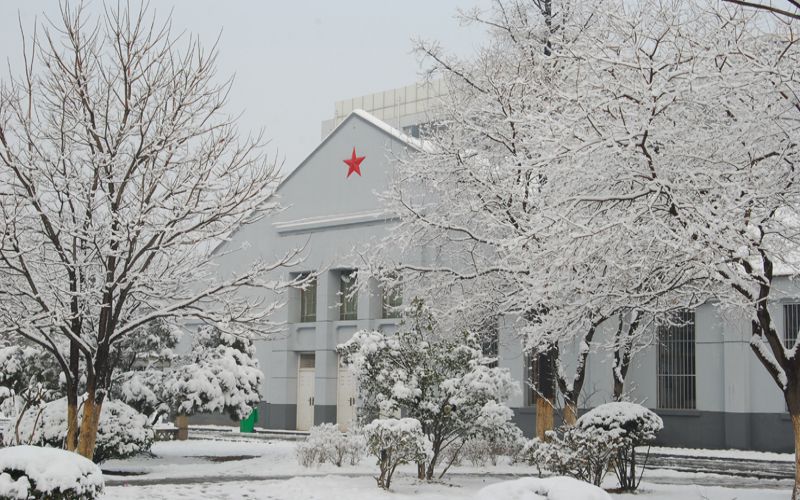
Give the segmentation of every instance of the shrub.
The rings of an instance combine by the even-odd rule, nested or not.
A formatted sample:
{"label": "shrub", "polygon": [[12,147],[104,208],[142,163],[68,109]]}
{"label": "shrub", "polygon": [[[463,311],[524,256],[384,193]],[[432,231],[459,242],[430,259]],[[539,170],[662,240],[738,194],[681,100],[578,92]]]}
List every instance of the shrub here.
{"label": "shrub", "polygon": [[[598,406],[585,414],[578,419],[576,426],[587,432],[610,434],[615,443],[615,454],[613,458],[613,467],[622,490],[631,491],[637,489],[641,478],[641,472],[637,481],[635,447],[651,443],[655,438],[657,433],[663,429],[663,422],[661,418],[649,409],[637,404],[626,402],[613,402]],[[647,456],[642,466],[642,473],[646,467]]]}
{"label": "shrub", "polygon": [[450,465],[443,457],[457,458],[457,454],[447,449],[476,436],[492,439],[488,434],[502,432],[512,425],[513,412],[500,402],[508,399],[520,388],[507,369],[495,366],[494,359],[484,355],[481,337],[476,334],[463,333],[455,335],[447,335],[421,302],[415,300],[410,312],[411,329],[389,334],[378,331],[359,331],[347,342],[338,346],[339,352],[357,375],[360,396],[363,402],[361,416],[393,415],[399,413],[418,420],[433,447],[433,453],[425,464],[420,464],[417,475],[421,479],[433,479],[439,467],[446,464],[439,474],[440,479]]}
{"label": "shrub", "polygon": [[547,432],[548,442],[538,442],[532,453],[533,460],[538,464],[558,475],[567,476],[596,485],[600,485],[610,466],[610,462],[616,451],[616,443],[612,436],[606,433],[599,433],[585,430],[575,427],[563,427],[557,431],[551,431]]}
{"label": "shrub", "polygon": [[381,475],[376,479],[379,487],[386,489],[390,487],[392,476],[397,466],[404,463],[421,462],[428,460],[433,453],[431,443],[423,433],[421,424],[418,420],[410,418],[396,419],[391,418],[374,420],[364,428],[369,452],[377,457]]}
{"label": "shrub", "polygon": [[512,425],[496,428],[497,432],[482,436],[473,437],[465,442],[461,450],[461,456],[475,466],[497,465],[500,456],[508,456],[511,462],[516,461],[524,448],[526,441],[518,427]]}
{"label": "shrub", "polygon": [[346,462],[355,465],[359,462],[365,451],[365,438],[356,431],[346,434],[338,430],[335,424],[325,423],[318,426],[312,427],[308,438],[297,445],[297,457],[300,464],[306,467],[316,464],[331,463],[339,467]]}
{"label": "shrub", "polygon": [[0,450],[0,500],[22,499],[39,500],[91,500],[99,497],[102,493],[104,486],[102,473],[98,466],[80,455],[60,449],[29,446],[15,446]]}
{"label": "shrub", "polygon": [[543,442],[535,439],[528,442],[523,451],[524,458],[530,463],[559,475],[564,475],[599,485],[609,468],[614,470],[621,488],[630,491],[636,489],[641,478],[641,473],[637,481],[635,447],[651,442],[657,432],[663,428],[663,421],[654,413],[638,404],[617,402],[600,405],[579,418],[575,427],[563,427],[557,431],[548,432],[548,442]]}
{"label": "shrub", "polygon": [[[120,401],[106,400],[103,404],[99,423],[94,461],[98,463],[114,458],[125,458],[150,449],[154,438],[154,433],[146,417]],[[67,435],[66,408],[66,399],[62,398],[37,408],[30,409],[22,417],[20,423],[20,437],[21,443],[59,448],[63,447]],[[14,437],[8,435],[7,440]]]}

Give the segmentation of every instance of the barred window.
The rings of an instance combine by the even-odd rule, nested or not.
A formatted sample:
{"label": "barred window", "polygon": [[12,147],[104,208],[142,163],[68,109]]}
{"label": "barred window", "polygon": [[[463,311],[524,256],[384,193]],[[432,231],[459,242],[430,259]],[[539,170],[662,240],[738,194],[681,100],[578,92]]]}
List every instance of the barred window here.
{"label": "barred window", "polygon": [[544,353],[530,352],[526,354],[528,374],[528,379],[526,404],[529,406],[535,406],[538,399],[543,397],[552,400],[555,398],[556,391],[555,368],[555,360],[551,353]]}
{"label": "barred window", "polygon": [[339,295],[340,305],[340,320],[357,320],[357,305],[358,299],[356,287],[356,271],[344,271],[340,273]]}
{"label": "barred window", "polygon": [[658,336],[657,399],[658,407],[664,409],[694,409],[696,405],[695,335],[695,311],[687,310],[674,314],[669,322],[659,327]]}
{"label": "barred window", "polygon": [[784,341],[786,348],[790,349],[794,346],[798,336],[798,331],[800,331],[800,303],[793,303],[783,305],[784,319]]}
{"label": "barred window", "polygon": [[381,290],[381,309],[382,317],[387,319],[400,318],[402,314],[402,305],[403,301],[401,285],[396,280],[398,279],[394,276],[390,276],[390,278],[395,284],[384,283]]}

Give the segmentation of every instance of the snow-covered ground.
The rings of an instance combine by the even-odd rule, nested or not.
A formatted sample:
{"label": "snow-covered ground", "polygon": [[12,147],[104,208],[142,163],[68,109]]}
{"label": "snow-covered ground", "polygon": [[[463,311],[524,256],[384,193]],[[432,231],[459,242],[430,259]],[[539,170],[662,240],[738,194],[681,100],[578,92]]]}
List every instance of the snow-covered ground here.
{"label": "snow-covered ground", "polygon": [[[443,481],[432,484],[416,481],[414,468],[410,466],[399,469],[390,494],[379,490],[372,476],[376,471],[373,458],[367,457],[358,465],[339,468],[330,465],[308,468],[299,467],[295,458],[295,441],[233,441],[191,440],[183,442],[160,442],[153,445],[153,456],[111,461],[103,464],[104,471],[124,471],[132,476],[106,475],[106,499],[160,499],[165,500],[199,498],[232,499],[263,498],[300,500],[346,498],[356,500],[390,498],[395,500],[416,499],[426,500],[472,498],[482,487],[502,481],[533,475],[537,472],[529,466],[504,464],[484,467],[461,466],[453,468]],[[699,473],[695,474],[663,470],[647,471],[640,492],[635,495],[611,494],[616,499],[673,500],[684,499],[733,500],[767,500],[789,498],[791,482],[785,481],[761,481]],[[613,476],[608,476],[603,486],[611,490],[617,485]]]}

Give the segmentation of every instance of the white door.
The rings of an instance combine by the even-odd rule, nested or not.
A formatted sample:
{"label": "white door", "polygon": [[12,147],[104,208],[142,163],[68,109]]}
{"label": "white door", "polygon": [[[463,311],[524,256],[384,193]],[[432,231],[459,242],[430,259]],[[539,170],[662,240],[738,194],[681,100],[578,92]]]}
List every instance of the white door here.
{"label": "white door", "polygon": [[338,372],[337,395],[337,423],[340,431],[345,432],[349,429],[356,417],[356,389],[355,378],[349,368],[340,366]]}
{"label": "white door", "polygon": [[307,431],[312,427],[314,418],[314,386],[315,378],[314,355],[302,354],[298,371],[297,386],[297,416],[296,429],[302,431]]}

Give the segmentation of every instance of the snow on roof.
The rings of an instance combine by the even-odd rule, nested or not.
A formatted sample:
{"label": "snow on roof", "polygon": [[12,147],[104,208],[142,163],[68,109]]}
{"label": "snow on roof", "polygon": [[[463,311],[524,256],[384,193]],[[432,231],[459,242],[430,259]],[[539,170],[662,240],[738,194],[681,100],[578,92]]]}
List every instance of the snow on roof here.
{"label": "snow on roof", "polygon": [[[421,151],[426,151],[430,150],[431,146],[428,142],[408,135],[398,130],[387,123],[379,119],[373,115],[361,109],[354,109],[342,122],[346,121],[350,115],[356,115],[367,121],[371,124],[397,139],[408,144]],[[333,130],[335,131],[338,126]]]}

